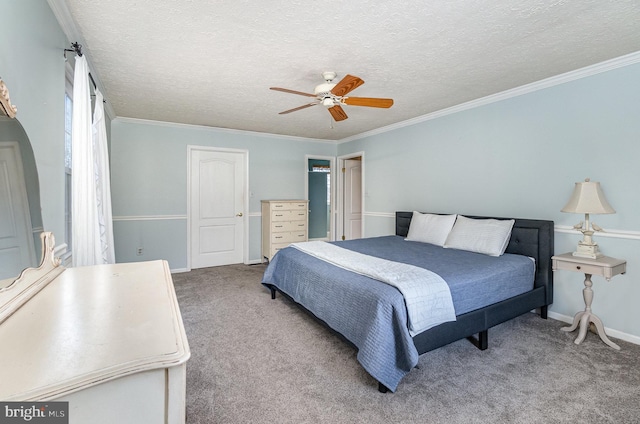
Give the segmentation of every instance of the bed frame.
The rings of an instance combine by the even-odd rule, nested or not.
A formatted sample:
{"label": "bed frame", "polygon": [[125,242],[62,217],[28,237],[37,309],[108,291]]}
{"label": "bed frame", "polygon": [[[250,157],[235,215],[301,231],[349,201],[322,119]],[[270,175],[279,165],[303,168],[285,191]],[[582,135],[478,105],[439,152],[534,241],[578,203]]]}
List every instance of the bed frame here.
{"label": "bed frame", "polygon": [[[551,259],[554,253],[554,221],[522,219],[516,219],[506,253],[525,255],[535,259],[536,267],[534,286],[533,290],[506,300],[457,316],[455,321],[444,323],[416,335],[413,339],[419,355],[466,337],[475,344],[479,349],[484,350],[488,348],[488,329],[532,310],[539,309],[542,318],[547,319],[548,306],[553,303],[553,275]],[[407,235],[413,212],[396,212],[396,235],[406,237]],[[489,218],[491,217],[466,216],[470,218]],[[380,385],[379,390],[384,392],[386,388]],[[512,219],[510,218],[493,218],[497,219]]]}
{"label": "bed frame", "polygon": [[[554,221],[523,219],[516,219],[506,252],[535,258],[536,270],[533,290],[491,305],[457,316],[455,321],[444,323],[416,335],[413,340],[419,354],[425,353],[461,339],[466,338],[482,351],[488,349],[488,329],[532,310],[539,310],[541,318],[547,319],[548,305],[553,303],[553,275],[551,259],[554,253]],[[413,212],[396,212],[396,235],[406,237],[408,232]],[[296,304],[333,331],[326,323],[300,305]],[[378,390],[384,394],[390,390],[381,383],[378,383]],[[274,286],[269,286],[273,300],[278,289]],[[513,219],[507,218],[473,216],[464,215],[471,218]],[[281,293],[286,297],[292,299],[285,293]],[[346,338],[342,338],[350,343]]]}

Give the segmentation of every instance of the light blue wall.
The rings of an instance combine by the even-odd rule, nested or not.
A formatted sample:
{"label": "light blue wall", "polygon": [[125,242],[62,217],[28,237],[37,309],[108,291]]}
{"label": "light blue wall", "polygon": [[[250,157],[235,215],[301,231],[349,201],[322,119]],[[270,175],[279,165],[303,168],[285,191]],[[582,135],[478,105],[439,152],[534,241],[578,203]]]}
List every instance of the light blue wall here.
{"label": "light blue wall", "polygon": [[[186,269],[187,262],[187,145],[247,150],[249,155],[249,190],[251,194],[249,201],[249,261],[258,261],[260,257],[261,228],[260,211],[260,199],[304,198],[305,192],[304,181],[306,169],[305,155],[335,155],[336,147],[333,143],[320,142],[244,132],[135,120],[117,119],[112,122],[112,195],[116,256],[118,262],[160,259],[168,259],[171,269]],[[138,257],[135,250],[143,246],[144,254]]]}
{"label": "light blue wall", "polygon": [[[413,210],[544,219],[551,219],[561,226],[570,226],[582,220],[583,216],[561,213],[561,209],[569,198],[575,183],[587,177],[600,182],[610,203],[618,212],[613,215],[594,215],[591,219],[606,229],[625,231],[633,235],[640,230],[640,166],[640,64],[635,64],[527,94],[339,145],[338,156],[361,151],[365,152],[365,234],[369,236],[393,233],[393,218],[384,216],[398,210]],[[608,282],[595,276],[593,309],[603,319],[605,326],[640,338],[640,308],[636,307],[640,292],[640,240],[597,236],[596,240],[606,255],[627,259],[629,272]],[[569,272],[558,272],[555,279],[555,300],[551,310],[566,317],[584,308],[581,291],[583,276]],[[556,232],[556,254],[573,251],[581,235]]]}
{"label": "light blue wall", "polygon": [[60,242],[64,233],[64,113],[65,69],[63,50],[69,43],[45,0],[0,1],[0,16],[2,20],[0,27],[0,75],[9,88],[12,102],[18,109],[17,118],[22,125],[31,143],[37,166],[41,196],[42,218],[44,228],[57,234]]}

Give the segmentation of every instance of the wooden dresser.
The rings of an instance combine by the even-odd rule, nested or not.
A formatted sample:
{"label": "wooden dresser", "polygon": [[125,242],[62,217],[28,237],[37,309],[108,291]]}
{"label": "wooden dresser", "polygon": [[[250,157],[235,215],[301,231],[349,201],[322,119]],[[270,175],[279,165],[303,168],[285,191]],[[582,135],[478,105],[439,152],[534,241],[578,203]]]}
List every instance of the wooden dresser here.
{"label": "wooden dresser", "polygon": [[279,250],[294,242],[308,241],[308,200],[262,200],[262,243],[261,256],[262,260],[266,259],[270,261],[277,252]]}
{"label": "wooden dresser", "polygon": [[[157,261],[81,267],[65,269],[53,257],[46,257],[40,267],[28,270],[14,283],[0,290],[0,399],[7,401],[68,401],[69,423],[185,423],[186,365],[190,352],[168,265],[165,261]],[[53,251],[53,239],[44,249],[50,255]]]}

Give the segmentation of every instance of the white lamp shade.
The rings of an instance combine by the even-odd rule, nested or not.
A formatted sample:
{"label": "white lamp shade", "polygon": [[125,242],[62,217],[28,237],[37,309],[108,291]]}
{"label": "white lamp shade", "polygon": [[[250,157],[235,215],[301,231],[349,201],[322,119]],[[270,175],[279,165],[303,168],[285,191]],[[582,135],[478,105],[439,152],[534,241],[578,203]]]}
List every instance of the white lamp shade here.
{"label": "white lamp shade", "polygon": [[616,212],[607,201],[602,190],[599,182],[591,182],[588,178],[583,182],[575,183],[575,187],[571,197],[568,202],[561,210],[563,212],[577,213],[594,214],[611,214]]}

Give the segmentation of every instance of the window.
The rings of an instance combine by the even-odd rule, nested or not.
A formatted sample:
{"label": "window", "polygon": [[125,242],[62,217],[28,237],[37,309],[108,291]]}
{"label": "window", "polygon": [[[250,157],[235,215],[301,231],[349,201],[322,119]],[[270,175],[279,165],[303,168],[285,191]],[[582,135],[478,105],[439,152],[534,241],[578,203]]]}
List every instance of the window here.
{"label": "window", "polygon": [[72,121],[73,103],[72,96],[73,90],[71,72],[67,72],[64,102],[65,116],[65,144],[64,152],[65,174],[65,228],[64,241],[67,246],[67,253],[65,259],[70,257],[72,249],[72,206],[71,202],[72,184],[71,180],[72,170]]}

